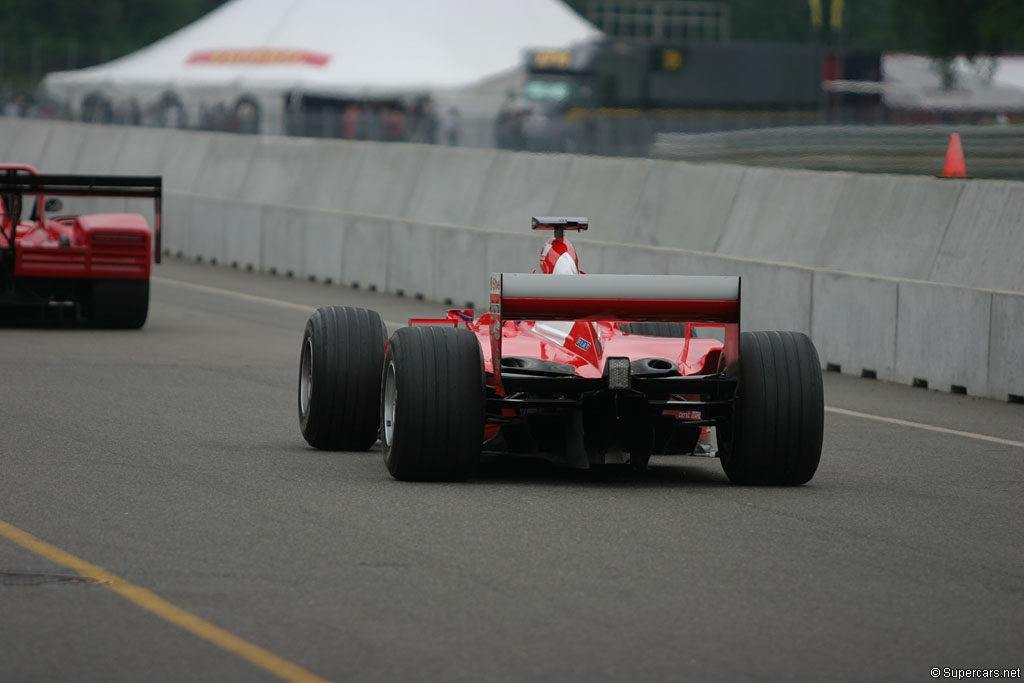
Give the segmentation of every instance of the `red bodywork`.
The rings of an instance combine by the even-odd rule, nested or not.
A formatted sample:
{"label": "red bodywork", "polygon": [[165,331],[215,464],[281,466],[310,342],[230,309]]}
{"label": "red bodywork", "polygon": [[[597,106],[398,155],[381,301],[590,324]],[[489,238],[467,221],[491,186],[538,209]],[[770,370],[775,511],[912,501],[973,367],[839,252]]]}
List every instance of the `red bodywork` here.
{"label": "red bodywork", "polygon": [[[151,270],[150,254],[152,249],[151,231],[145,218],[137,214],[93,214],[93,215],[19,222],[17,227],[14,274],[21,277],[132,279],[149,279]],[[6,241],[0,236],[0,247]]]}
{"label": "red bodywork", "polygon": [[[45,211],[46,197],[53,194],[42,189],[18,192],[18,198],[26,198],[16,216],[8,205],[15,195],[3,194],[0,198],[0,262],[10,247],[10,235],[14,236],[14,253],[13,274],[17,277],[132,279],[148,279],[150,275],[150,255],[153,251],[153,233],[145,218],[138,214],[118,213],[47,217]],[[41,176],[36,169],[26,164],[0,164],[0,176],[14,177]],[[91,192],[87,186],[76,194],[99,196],[140,196],[136,194],[102,192]],[[34,218],[22,219],[20,215],[30,202],[35,205]],[[155,250],[154,258],[159,263],[159,250]],[[161,213],[157,210],[157,224]],[[59,192],[66,196],[72,192]]]}
{"label": "red bodywork", "polygon": [[[149,282],[152,261],[159,262],[162,182],[159,177],[131,176],[44,175],[28,164],[0,164],[0,306],[37,307],[77,307],[91,297],[93,283],[131,280]],[[155,201],[155,225],[153,230],[144,216],[136,213],[102,213],[83,215],[61,215],[62,203],[56,197],[106,197],[149,198]]]}
{"label": "red bodywork", "polygon": [[[472,310],[451,310],[441,319],[411,319],[410,324],[444,324],[471,329],[479,341],[486,375],[489,409],[485,439],[494,439],[508,422],[536,420],[527,413],[571,396],[587,412],[585,396],[616,395],[601,405],[608,419],[654,424],[642,415],[652,413],[694,431],[694,440],[706,445],[709,427],[724,418],[735,387],[734,373],[739,351],[739,278],[689,278],[670,276],[597,276],[580,274],[575,249],[562,235],[563,223],[543,249],[540,275],[494,274],[491,281],[490,311],[475,319]],[[685,334],[677,337],[655,336],[630,330],[632,321],[685,322]],[[627,388],[609,387],[609,358],[628,362],[630,378]],[[624,444],[624,451],[649,448]],[[537,223],[546,219],[534,219],[534,229],[548,229]],[[635,403],[627,410],[621,409],[629,399]],[[721,340],[695,330],[706,329]],[[607,407],[609,400],[619,408]]]}

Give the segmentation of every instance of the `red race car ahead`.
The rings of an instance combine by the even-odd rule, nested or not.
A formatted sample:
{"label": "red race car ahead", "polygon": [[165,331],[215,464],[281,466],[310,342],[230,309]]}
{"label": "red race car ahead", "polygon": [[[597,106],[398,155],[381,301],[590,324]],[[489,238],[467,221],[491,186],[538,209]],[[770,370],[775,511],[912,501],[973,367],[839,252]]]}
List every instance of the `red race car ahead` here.
{"label": "red race car ahead", "polygon": [[[806,334],[790,332],[740,332],[740,281],[739,277],[646,275],[591,275],[579,273],[577,254],[563,232],[588,228],[584,218],[533,218],[533,229],[555,231],[541,253],[541,273],[491,275],[490,311],[475,319],[471,310],[450,310],[443,319],[415,319],[388,339],[381,317],[373,310],[327,306],[314,312],[306,325],[301,348],[298,405],[301,430],[308,443],[322,449],[366,450],[380,437],[387,469],[401,480],[462,480],[470,477],[483,451],[544,456],[578,467],[627,461],[642,469],[653,454],[718,455],[729,479],[740,484],[800,485],[812,479],[820,459],[823,430],[822,378],[817,352]],[[715,427],[719,451],[713,453],[707,438],[709,427]],[[710,329],[724,341],[704,334]]]}
{"label": "red race car ahead", "polygon": [[[129,176],[43,175],[26,164],[0,164],[0,321],[17,318],[89,320],[100,327],[141,328],[148,314],[150,259],[160,262],[161,177]],[[155,236],[143,215],[124,213],[47,216],[63,209],[62,196],[150,198],[155,200]]]}

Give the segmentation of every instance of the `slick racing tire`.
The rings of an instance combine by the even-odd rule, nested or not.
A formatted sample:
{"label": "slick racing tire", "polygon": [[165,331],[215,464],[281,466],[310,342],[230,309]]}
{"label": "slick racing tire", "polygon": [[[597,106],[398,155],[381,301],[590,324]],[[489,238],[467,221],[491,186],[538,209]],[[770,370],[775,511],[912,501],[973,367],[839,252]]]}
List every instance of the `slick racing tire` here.
{"label": "slick racing tire", "polygon": [[145,324],[148,314],[149,292],[149,280],[129,279],[131,280],[97,280],[93,285],[91,305],[93,322],[98,327],[116,329],[139,329]]}
{"label": "slick racing tire", "polygon": [[400,480],[462,481],[471,476],[479,459],[483,440],[485,405],[485,390],[482,354],[476,336],[468,330],[437,326],[402,327],[391,337],[385,357],[381,383],[381,441],[386,466],[393,477]]}
{"label": "slick racing tire", "polygon": [[360,308],[331,306],[318,309],[307,321],[302,341],[298,390],[298,411],[301,431],[307,442],[317,448],[328,450],[363,451],[377,441],[380,376],[387,336],[384,324],[378,312]]}
{"label": "slick racing tire", "polygon": [[[686,335],[686,324],[675,322],[633,322],[620,325],[620,330],[627,333],[647,336],[671,338],[684,338]],[[691,331],[691,337],[696,337],[697,335]]]}
{"label": "slick racing tire", "polygon": [[821,369],[817,352],[807,335],[795,332],[745,332],[740,335],[739,378],[732,424],[718,428],[721,461],[726,474],[733,483],[752,485],[802,485],[813,477],[819,464],[823,437],[823,394]]}

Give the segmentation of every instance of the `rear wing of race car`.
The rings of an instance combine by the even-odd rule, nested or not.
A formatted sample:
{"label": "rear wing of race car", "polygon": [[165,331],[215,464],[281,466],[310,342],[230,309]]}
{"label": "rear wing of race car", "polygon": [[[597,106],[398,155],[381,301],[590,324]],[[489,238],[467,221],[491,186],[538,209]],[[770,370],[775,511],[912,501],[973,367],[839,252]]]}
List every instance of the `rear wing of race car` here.
{"label": "rear wing of race car", "polygon": [[37,198],[36,215],[40,221],[45,220],[45,196],[72,196],[138,198],[154,198],[154,262],[160,263],[162,236],[162,178],[158,176],[73,175],[35,174],[14,174],[15,168],[0,168],[10,173],[0,173],[0,196],[14,195],[20,198],[28,196]]}
{"label": "rear wing of race car", "polygon": [[492,364],[496,390],[501,391],[501,352],[503,320],[547,320],[648,321],[722,323],[725,333],[723,356],[727,376],[738,372],[740,320],[740,278],[736,276],[615,275],[569,275],[493,273],[490,284],[490,336]]}
{"label": "rear wing of race car", "polygon": [[555,231],[555,238],[563,238],[565,230],[586,231],[589,226],[589,222],[587,218],[583,217],[551,217],[535,216],[531,218],[531,230],[544,230]]}

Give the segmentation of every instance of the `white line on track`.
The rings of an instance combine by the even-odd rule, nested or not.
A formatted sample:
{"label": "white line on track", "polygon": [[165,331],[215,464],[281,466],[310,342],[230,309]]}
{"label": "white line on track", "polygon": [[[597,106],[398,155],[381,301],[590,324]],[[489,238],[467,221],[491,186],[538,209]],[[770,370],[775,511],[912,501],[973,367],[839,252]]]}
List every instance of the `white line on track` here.
{"label": "white line on track", "polygon": [[[923,430],[946,434],[1024,449],[1024,442],[1007,439],[971,432],[957,430],[931,425],[844,409],[825,405],[825,412]],[[309,306],[266,297],[257,296],[236,291],[159,277],[151,277],[155,282],[231,297],[253,302],[284,307],[311,313],[316,309]],[[384,321],[390,332],[405,324],[390,321]]]}
{"label": "white line on track", "polygon": [[[310,313],[315,312],[315,308],[310,306],[231,290],[181,281],[160,277],[151,277],[152,281],[164,284],[230,297],[248,301],[298,310]],[[384,322],[389,331],[405,326],[404,324],[385,320]]]}
{"label": "white line on track", "polygon": [[835,407],[825,406],[825,412],[886,423],[940,433],[952,435],[1024,449],[1024,442],[1001,438],[973,432],[969,432],[893,418],[854,411]]}

